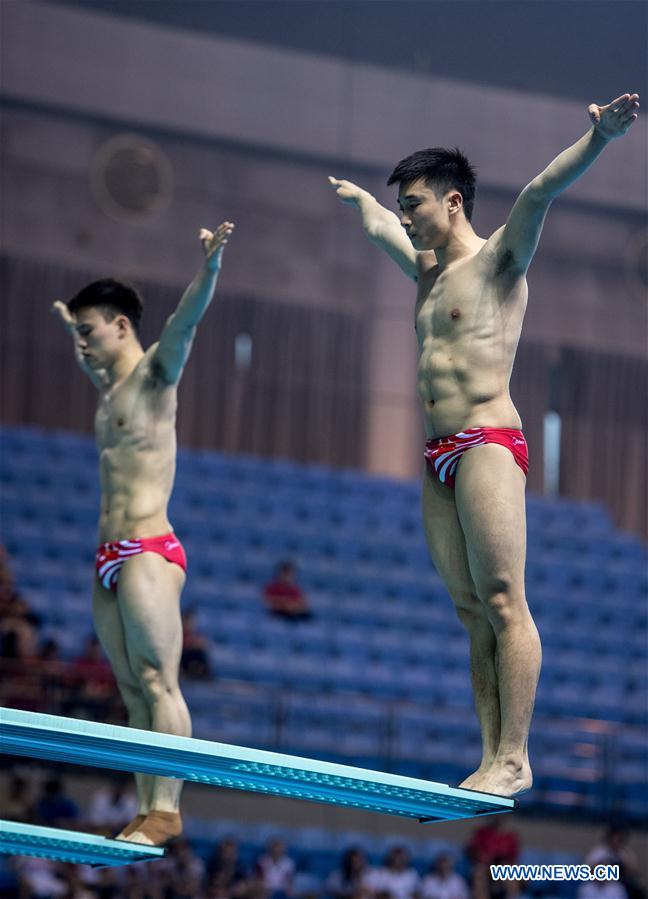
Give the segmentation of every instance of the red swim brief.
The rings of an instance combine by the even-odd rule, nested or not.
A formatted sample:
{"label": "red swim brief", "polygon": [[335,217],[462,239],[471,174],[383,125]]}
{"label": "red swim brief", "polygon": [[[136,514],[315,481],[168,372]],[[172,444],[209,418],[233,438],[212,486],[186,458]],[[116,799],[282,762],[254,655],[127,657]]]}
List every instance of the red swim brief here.
{"label": "red swim brief", "polygon": [[153,552],[158,554],[168,561],[177,564],[186,572],[187,564],[185,551],[174,533],[171,532],[165,535],[149,538],[123,540],[101,544],[97,550],[95,562],[97,575],[103,587],[116,593],[120,570],[127,559],[145,552]]}
{"label": "red swim brief", "polygon": [[425,445],[424,457],[430,472],[434,474],[442,484],[454,488],[457,467],[464,453],[474,447],[489,444],[498,444],[507,448],[512,454],[517,464],[526,476],[528,472],[528,446],[521,430],[505,428],[474,427],[450,436],[428,440]]}

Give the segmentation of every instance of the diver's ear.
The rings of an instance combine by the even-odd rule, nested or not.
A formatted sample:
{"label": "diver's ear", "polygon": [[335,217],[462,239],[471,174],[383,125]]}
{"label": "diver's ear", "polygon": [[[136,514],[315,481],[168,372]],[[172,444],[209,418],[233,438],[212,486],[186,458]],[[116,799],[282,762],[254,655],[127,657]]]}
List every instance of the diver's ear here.
{"label": "diver's ear", "polygon": [[450,215],[456,215],[463,207],[463,199],[462,194],[458,191],[452,191],[447,196],[448,211]]}

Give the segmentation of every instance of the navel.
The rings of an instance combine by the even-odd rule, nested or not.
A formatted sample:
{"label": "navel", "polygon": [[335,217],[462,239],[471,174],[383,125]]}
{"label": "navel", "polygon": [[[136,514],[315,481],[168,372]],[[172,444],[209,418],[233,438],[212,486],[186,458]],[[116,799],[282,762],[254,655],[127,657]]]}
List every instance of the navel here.
{"label": "navel", "polygon": [[121,417],[117,419],[117,426],[122,428],[125,422],[124,418],[121,418]]}

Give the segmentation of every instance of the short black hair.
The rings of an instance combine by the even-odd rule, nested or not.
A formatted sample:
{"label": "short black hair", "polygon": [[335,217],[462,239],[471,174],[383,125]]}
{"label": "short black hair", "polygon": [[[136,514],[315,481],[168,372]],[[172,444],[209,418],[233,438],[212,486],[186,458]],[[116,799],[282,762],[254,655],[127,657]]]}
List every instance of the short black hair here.
{"label": "short black hair", "polygon": [[464,215],[469,222],[472,217],[476,180],[476,171],[463,153],[457,148],[447,149],[441,146],[417,151],[400,161],[394,169],[387,182],[388,186],[398,181],[399,185],[408,184],[424,178],[439,198],[452,188],[462,194]]}
{"label": "short black hair", "polygon": [[107,278],[90,283],[79,291],[67,304],[68,310],[74,314],[82,309],[95,307],[100,308],[107,320],[112,320],[116,315],[123,314],[129,319],[135,332],[139,337],[139,328],[143,310],[142,300],[136,289],[131,285],[111,278]]}

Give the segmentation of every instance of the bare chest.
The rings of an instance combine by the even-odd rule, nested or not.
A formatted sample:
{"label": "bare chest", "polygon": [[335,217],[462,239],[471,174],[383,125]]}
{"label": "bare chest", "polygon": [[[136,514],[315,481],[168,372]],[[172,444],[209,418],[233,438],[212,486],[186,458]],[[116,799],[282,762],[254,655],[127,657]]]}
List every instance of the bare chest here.
{"label": "bare chest", "polygon": [[490,317],[485,285],[473,272],[465,272],[465,266],[458,272],[431,272],[420,279],[417,299],[416,316],[416,330],[420,342],[424,343],[436,338],[453,340],[473,331],[478,325],[484,326]]}
{"label": "bare chest", "polygon": [[496,339],[515,344],[519,337],[527,301],[527,286],[524,278],[513,281],[497,277],[478,255],[467,262],[459,264],[439,273],[437,269],[431,270],[420,279],[416,308],[416,330],[421,348],[435,344],[466,344]]}
{"label": "bare chest", "polygon": [[99,450],[149,443],[165,422],[172,424],[174,420],[175,404],[170,397],[161,397],[139,379],[133,382],[129,381],[103,394],[98,405],[95,418],[95,430]]}
{"label": "bare chest", "polygon": [[100,449],[105,449],[119,445],[137,426],[138,422],[142,420],[143,414],[135,391],[117,388],[102,395],[98,405],[95,417],[95,428],[97,440]]}

